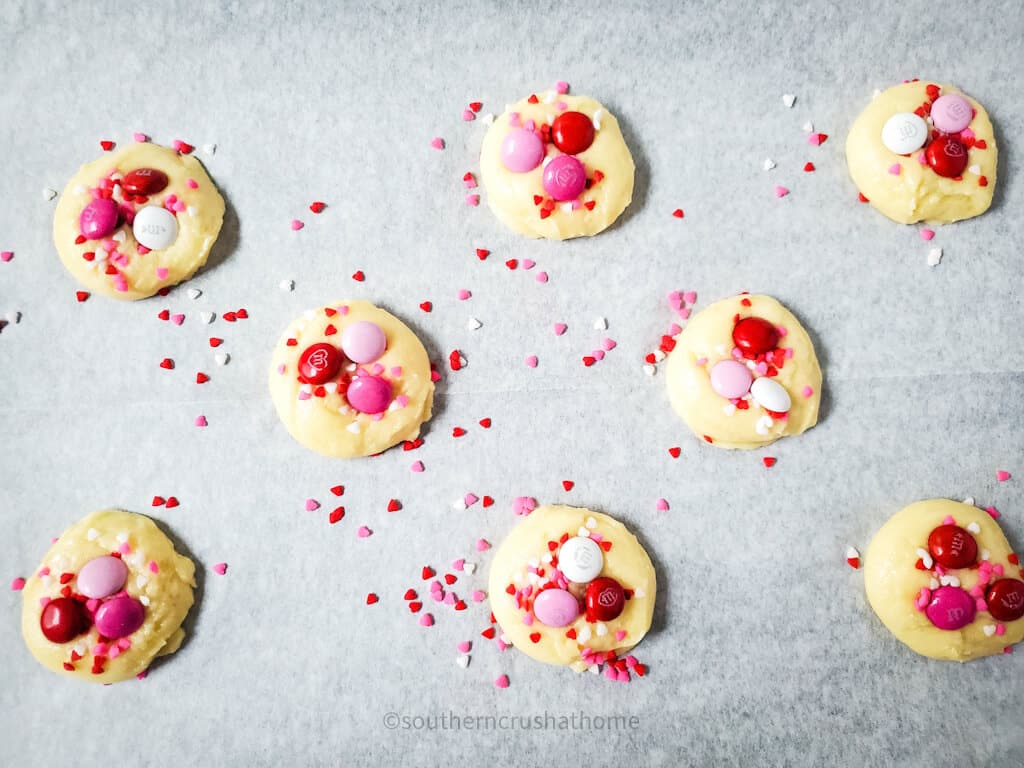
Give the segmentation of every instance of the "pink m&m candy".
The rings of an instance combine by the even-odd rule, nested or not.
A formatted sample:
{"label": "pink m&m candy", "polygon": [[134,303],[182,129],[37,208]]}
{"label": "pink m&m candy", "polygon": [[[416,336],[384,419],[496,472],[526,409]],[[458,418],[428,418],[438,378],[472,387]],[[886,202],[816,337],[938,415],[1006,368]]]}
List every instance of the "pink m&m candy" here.
{"label": "pink m&m candy", "polygon": [[973,108],[967,100],[958,94],[946,94],[938,98],[932,105],[930,113],[934,124],[937,129],[945,133],[958,133],[969,125],[973,116]]}
{"label": "pink m&m candy", "polygon": [[509,132],[502,141],[501,150],[501,159],[507,169],[516,173],[523,173],[531,171],[541,163],[545,154],[545,150],[542,140],[535,132],[520,127]]}
{"label": "pink m&m candy", "polygon": [[712,388],[716,393],[725,398],[732,399],[743,397],[750,389],[753,377],[746,365],[734,360],[722,360],[714,365],[710,374],[710,380]]}
{"label": "pink m&m candy", "polygon": [[539,621],[547,626],[554,627],[564,627],[573,622],[579,614],[579,605],[577,599],[565,589],[551,588],[540,592],[535,599],[533,605],[533,613]]}
{"label": "pink m&m candy", "polygon": [[111,199],[100,198],[92,201],[83,209],[80,215],[80,231],[83,236],[91,240],[101,239],[113,233],[117,226],[119,215],[119,206]]}
{"label": "pink m&m candy", "polygon": [[552,198],[558,201],[567,201],[576,199],[586,186],[586,173],[583,165],[576,157],[569,155],[559,155],[551,160],[545,167],[542,179],[544,189]]}
{"label": "pink m&m candy", "polygon": [[95,613],[95,625],[101,635],[108,638],[115,639],[128,636],[135,632],[145,621],[145,607],[137,600],[129,596],[121,596],[109,600],[101,604]]}
{"label": "pink m&m candy", "polygon": [[972,622],[976,612],[976,601],[965,591],[959,587],[947,586],[941,586],[932,593],[931,601],[925,609],[926,617],[938,628],[944,630],[957,630]]}
{"label": "pink m&m candy", "polygon": [[354,362],[361,364],[372,362],[381,356],[386,348],[386,337],[383,330],[375,323],[368,321],[356,321],[348,326],[343,333],[341,342],[342,350],[347,357]]}
{"label": "pink m&m candy", "polygon": [[128,573],[127,567],[121,559],[113,556],[101,556],[91,560],[84,565],[79,572],[77,578],[78,591],[89,598],[100,599],[113,594],[120,590],[126,581]]}
{"label": "pink m&m candy", "polygon": [[391,386],[388,381],[380,377],[367,374],[363,374],[355,377],[348,386],[346,397],[350,405],[359,412],[369,414],[381,413],[387,409],[391,399]]}

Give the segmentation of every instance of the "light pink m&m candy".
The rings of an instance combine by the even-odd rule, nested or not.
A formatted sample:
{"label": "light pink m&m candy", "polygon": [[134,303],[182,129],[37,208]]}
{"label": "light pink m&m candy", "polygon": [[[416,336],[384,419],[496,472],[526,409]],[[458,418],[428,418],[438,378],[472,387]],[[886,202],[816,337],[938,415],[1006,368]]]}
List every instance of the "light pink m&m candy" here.
{"label": "light pink m&m candy", "polygon": [[586,186],[586,173],[583,165],[576,157],[569,155],[559,155],[551,160],[545,167],[542,179],[544,189],[552,198],[558,201],[568,201],[576,199]]}
{"label": "light pink m&m candy", "polygon": [[134,598],[125,595],[111,599],[101,604],[95,615],[95,625],[100,634],[107,638],[115,639],[128,636],[135,632],[145,621],[145,609],[141,603]]}
{"label": "light pink m&m candy", "polygon": [[577,598],[564,589],[552,588],[541,591],[534,600],[533,609],[534,614],[539,621],[547,626],[554,627],[564,627],[573,622],[580,613]]}
{"label": "light pink m&m candy", "polygon": [[79,572],[77,578],[78,591],[89,598],[100,599],[116,593],[125,583],[128,573],[127,567],[121,559],[113,556],[102,556],[93,559],[86,563]]}
{"label": "light pink m&m candy", "polygon": [[542,162],[545,152],[543,142],[535,132],[521,128],[516,128],[509,132],[502,141],[501,150],[501,159],[507,169],[516,173],[523,173],[531,171]]}
{"label": "light pink m&m candy", "polygon": [[944,630],[957,630],[972,622],[976,612],[976,601],[965,591],[959,587],[947,586],[941,586],[932,593],[931,601],[925,609],[926,617],[938,628]]}
{"label": "light pink m&m candy", "polygon": [[79,222],[81,234],[88,239],[93,240],[104,238],[111,234],[116,228],[119,216],[119,206],[111,199],[100,198],[92,201],[82,209]]}
{"label": "light pink m&m candy", "polygon": [[386,337],[383,330],[375,323],[366,320],[353,322],[343,331],[341,343],[342,350],[347,357],[354,362],[361,364],[372,362],[381,356],[386,348]]}
{"label": "light pink m&m candy", "polygon": [[969,125],[973,116],[973,108],[967,100],[958,94],[946,94],[938,98],[932,105],[930,113],[934,124],[937,129],[945,133],[958,133]]}
{"label": "light pink m&m candy", "polygon": [[721,396],[728,399],[742,398],[750,389],[753,377],[746,365],[734,360],[722,360],[714,365],[710,374],[710,378],[712,389]]}
{"label": "light pink m&m candy", "polygon": [[384,412],[390,403],[391,397],[391,386],[388,381],[380,377],[367,374],[355,376],[347,388],[346,397],[350,405],[359,412],[371,415]]}

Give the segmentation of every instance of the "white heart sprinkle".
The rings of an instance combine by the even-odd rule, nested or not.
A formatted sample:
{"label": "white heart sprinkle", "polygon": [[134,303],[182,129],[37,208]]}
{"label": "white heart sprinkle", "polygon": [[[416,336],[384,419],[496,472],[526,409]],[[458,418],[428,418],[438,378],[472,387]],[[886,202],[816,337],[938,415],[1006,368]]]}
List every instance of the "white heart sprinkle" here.
{"label": "white heart sprinkle", "polygon": [[930,579],[930,583],[929,585],[931,590],[937,590],[940,585],[938,579],[937,581],[934,577]]}
{"label": "white heart sprinkle", "polygon": [[457,657],[456,662],[458,665],[464,669],[468,667],[470,660],[470,655],[461,655]]}
{"label": "white heart sprinkle", "polygon": [[203,322],[208,324],[213,322],[214,318],[214,313],[210,312],[204,312],[206,311],[200,313],[201,318]]}
{"label": "white heart sprinkle", "polygon": [[354,434],[359,434],[360,430],[359,423],[354,421],[345,429],[350,432]]}
{"label": "white heart sprinkle", "polygon": [[94,541],[98,538],[100,534],[98,530],[94,528],[90,528],[87,532],[87,539],[90,541]]}
{"label": "white heart sprinkle", "polygon": [[187,292],[188,297],[194,300],[198,298],[202,295],[202,291],[197,288],[189,288]]}
{"label": "white heart sprinkle", "polygon": [[603,623],[600,622],[596,624],[596,635],[599,637],[605,636],[608,632],[607,626]]}
{"label": "white heart sprinkle", "polygon": [[589,538],[590,532],[586,527],[582,526],[578,529],[577,535],[584,538]]}
{"label": "white heart sprinkle", "polygon": [[811,121],[807,121],[800,127],[806,132],[811,133],[814,129],[813,124]]}
{"label": "white heart sprinkle", "polygon": [[776,163],[771,160],[770,158],[766,158],[763,163],[763,169],[766,171],[770,171],[776,167]]}
{"label": "white heart sprinkle", "polygon": [[56,189],[48,188],[44,188],[42,193],[44,200],[49,201],[54,199],[57,195]]}
{"label": "white heart sprinkle", "polygon": [[479,329],[482,325],[481,321],[473,317],[468,319],[466,326],[470,330],[475,330]]}
{"label": "white heart sprinkle", "polygon": [[543,99],[544,103],[549,104],[554,103],[558,95],[553,91],[548,91],[545,95]]}
{"label": "white heart sprinkle", "polygon": [[664,352],[660,348],[653,353],[656,362],[660,362],[664,360],[666,356]]}
{"label": "white heart sprinkle", "polygon": [[481,123],[488,126],[494,123],[495,117],[494,113],[486,113],[481,119]]}
{"label": "white heart sprinkle", "polygon": [[117,242],[122,243],[125,241],[126,236],[124,230],[120,230],[113,235],[112,239]]}
{"label": "white heart sprinkle", "polygon": [[136,577],[136,585],[141,588],[147,584],[149,580],[145,575],[141,574]]}
{"label": "white heart sprinkle", "polygon": [[982,549],[979,554],[982,561],[990,560],[990,551],[986,549]]}
{"label": "white heart sprinkle", "polygon": [[284,279],[279,284],[279,289],[286,291],[290,291],[294,290],[295,285],[294,280],[288,279]]}
{"label": "white heart sprinkle", "polygon": [[980,525],[976,522],[972,522],[967,526],[967,530],[975,534],[979,534],[981,530]]}
{"label": "white heart sprinkle", "polygon": [[730,416],[734,415],[737,409],[735,405],[731,403],[726,403],[723,407],[723,411],[725,415]]}
{"label": "white heart sprinkle", "polygon": [[217,148],[216,144],[209,143],[202,145],[202,149],[205,154],[212,156],[215,154]]}
{"label": "white heart sprinkle", "polygon": [[592,517],[588,517],[585,524],[588,529],[592,529],[596,528],[597,524],[596,519]]}
{"label": "white heart sprinkle", "polygon": [[796,97],[794,94],[790,94],[786,93],[788,94],[783,94],[782,99],[786,107],[791,108],[795,105]]}
{"label": "white heart sprinkle", "polygon": [[578,633],[578,643],[584,644],[590,640],[592,635],[591,627],[585,625]]}
{"label": "white heart sprinkle", "polygon": [[656,373],[656,369],[654,365],[646,364],[642,366],[643,373],[649,376],[652,376]]}
{"label": "white heart sprinkle", "polygon": [[565,202],[560,206],[563,212],[568,214],[572,213],[573,209],[572,202]]}
{"label": "white heart sprinkle", "polygon": [[879,89],[875,89],[872,93],[872,99],[876,98],[881,95],[881,90]]}
{"label": "white heart sprinkle", "polygon": [[20,321],[21,315],[20,311],[10,311],[5,314],[5,319],[11,324],[17,325]]}
{"label": "white heart sprinkle", "polygon": [[994,625],[985,625],[981,628],[983,632],[986,636],[991,637],[995,634],[996,628]]}
{"label": "white heart sprinkle", "polygon": [[641,588],[635,588],[633,595],[636,598],[642,598],[646,596],[645,591]]}
{"label": "white heart sprinkle", "polygon": [[146,595],[140,595],[139,600],[143,605],[148,607],[150,604],[150,598]]}
{"label": "white heart sprinkle", "polygon": [[88,190],[86,186],[79,184],[74,187],[72,191],[74,195],[81,195],[85,194]]}
{"label": "white heart sprinkle", "polygon": [[192,218],[196,218],[198,211],[195,207],[190,205],[186,208],[188,215]]}
{"label": "white heart sprinkle", "polygon": [[968,505],[973,506],[975,505],[975,501],[974,497],[968,497],[963,500],[963,503]]}
{"label": "white heart sprinkle", "polygon": [[336,393],[338,388],[338,384],[335,380],[324,384],[323,386],[326,392],[332,394]]}
{"label": "white heart sprinkle", "polygon": [[470,574],[474,574],[477,567],[475,563],[468,563],[468,562],[464,564],[464,571]]}
{"label": "white heart sprinkle", "polygon": [[128,540],[128,536],[126,532],[121,532],[116,535],[116,540],[120,543],[126,543]]}
{"label": "white heart sprinkle", "polygon": [[593,325],[594,329],[599,330],[604,330],[608,328],[608,324],[606,318],[602,317],[599,317],[594,320]]}
{"label": "white heart sprinkle", "polygon": [[976,164],[973,164],[967,168],[969,172],[976,175],[980,175],[980,166]]}
{"label": "white heart sprinkle", "polygon": [[467,509],[466,502],[462,499],[458,499],[452,503],[452,508],[459,511],[463,511]]}
{"label": "white heart sprinkle", "polygon": [[230,358],[229,354],[224,352],[216,352],[215,355],[215,360],[218,365],[225,365],[229,362]]}
{"label": "white heart sprinkle", "polygon": [[942,248],[933,248],[929,250],[927,258],[927,264],[932,267],[936,266],[940,263],[943,253]]}

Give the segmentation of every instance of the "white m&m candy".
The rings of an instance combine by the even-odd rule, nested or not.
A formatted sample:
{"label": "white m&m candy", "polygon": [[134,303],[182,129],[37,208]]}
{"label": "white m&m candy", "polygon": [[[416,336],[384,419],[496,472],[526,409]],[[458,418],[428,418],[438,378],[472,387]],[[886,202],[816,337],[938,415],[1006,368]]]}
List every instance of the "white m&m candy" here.
{"label": "white m&m candy", "polygon": [[767,410],[777,413],[787,413],[791,406],[791,398],[785,388],[772,378],[766,377],[760,377],[755,380],[750,388],[750,392],[757,403]]}
{"label": "white m&m candy", "polygon": [[166,249],[175,242],[178,234],[178,223],[174,214],[161,206],[151,205],[142,208],[136,213],[133,223],[133,235],[138,243],[151,250],[159,250]]}
{"label": "white m&m candy", "polygon": [[578,536],[569,539],[560,547],[558,567],[569,581],[580,583],[586,583],[591,581],[599,575],[603,566],[603,556],[600,546],[592,539],[585,537]]}
{"label": "white m&m candy", "polygon": [[928,127],[924,120],[914,113],[896,113],[888,119],[883,127],[881,137],[883,144],[892,152],[902,155],[908,155],[921,148],[928,139]]}

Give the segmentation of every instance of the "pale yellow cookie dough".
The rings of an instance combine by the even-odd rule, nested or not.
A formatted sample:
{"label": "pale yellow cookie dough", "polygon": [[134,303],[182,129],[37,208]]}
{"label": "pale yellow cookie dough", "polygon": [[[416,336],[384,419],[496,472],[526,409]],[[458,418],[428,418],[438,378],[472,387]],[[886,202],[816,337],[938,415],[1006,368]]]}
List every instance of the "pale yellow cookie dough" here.
{"label": "pale yellow cookie dough", "polygon": [[[691,317],[668,357],[666,378],[670,402],[676,412],[699,437],[718,447],[750,449],[766,445],[784,436],[799,434],[816,425],[822,384],[822,375],[810,337],[794,315],[774,298],[764,295],[739,295],[715,303]],[[773,378],[788,391],[792,403],[786,419],[777,419],[770,416],[751,399],[748,410],[738,409],[711,388],[710,371],[717,362],[732,359],[734,318],[738,313],[741,317],[758,316],[787,331],[778,343],[779,348],[792,348],[793,354]],[[743,306],[743,299],[749,300],[751,306]]]}
{"label": "pale yellow cookie dough", "polygon": [[[64,532],[47,552],[35,574],[27,579],[23,592],[22,632],[27,647],[40,663],[58,673],[100,683],[111,683],[131,678],[148,669],[154,658],[174,653],[182,643],[185,633],[181,625],[193,603],[195,583],[193,561],[175,551],[173,543],[149,517],[114,509],[109,509],[90,514]],[[110,554],[126,546],[130,550],[121,557],[129,571],[123,590],[146,606],[145,622],[129,638],[131,645],[114,658],[105,659],[102,673],[93,675],[94,649],[99,637],[95,628],[64,644],[54,644],[44,636],[40,628],[41,598],[60,598],[62,573],[76,574],[89,560]],[[74,591],[77,581],[73,579],[66,584]],[[72,651],[83,658],[72,662]],[[73,664],[74,670],[64,668],[65,662]],[[49,574],[39,574],[49,568]]]}
{"label": "pale yellow cookie dough", "polygon": [[[858,189],[872,205],[892,220],[902,223],[928,222],[948,223],[980,215],[990,207],[996,182],[997,148],[992,124],[984,107],[952,85],[922,80],[890,87],[875,97],[854,122],[846,142],[846,154],[849,172]],[[918,159],[924,148],[908,156],[899,155],[888,149],[882,141],[882,129],[888,119],[897,113],[911,113],[928,100],[926,88],[930,84],[939,85],[941,95],[956,93],[964,97],[977,111],[968,127],[988,148],[968,148],[968,165],[960,181],[940,176]],[[889,171],[897,162],[902,170],[897,176]],[[987,185],[981,186],[980,177],[985,177]]]}
{"label": "pale yellow cookie dough", "polygon": [[[303,445],[325,456],[347,458],[373,455],[404,441],[417,439],[422,424],[430,419],[434,387],[427,352],[414,332],[396,317],[366,301],[340,301],[308,312],[287,327],[274,350],[269,375],[270,392],[279,417],[293,437]],[[381,375],[392,384],[392,403],[381,419],[355,411],[349,406],[337,381],[327,385],[325,397],[304,397],[317,389],[298,379],[298,363],[303,350],[316,343],[325,342],[340,348],[342,335],[348,324],[362,320],[374,322],[386,333],[387,349],[377,361],[384,369]],[[356,370],[356,366],[346,359],[342,367],[342,376]],[[328,326],[333,326],[337,333],[326,335]],[[325,309],[333,310],[337,313],[330,317]],[[371,363],[360,366],[366,369],[374,367]],[[295,345],[288,346],[289,339],[295,339]]]}
{"label": "pale yellow cookie dough", "polygon": [[[481,148],[481,178],[488,204],[497,217],[510,228],[529,237],[561,240],[597,234],[610,226],[631,202],[634,183],[634,163],[615,117],[595,99],[583,96],[560,95],[552,91],[537,93],[538,104],[530,104],[527,98],[507,107],[488,129]],[[534,196],[548,198],[542,183],[544,163],[527,173],[515,173],[506,168],[501,157],[502,140],[511,129],[510,114],[519,112],[521,123],[533,119],[537,127],[554,120],[562,111],[577,111],[590,116],[598,127],[592,145],[575,156],[582,162],[592,185],[579,198],[582,204],[574,211],[570,202],[556,203],[550,215],[541,218],[541,206],[535,203]],[[546,160],[561,153],[553,143],[548,143]],[[600,171],[604,177],[594,183],[594,171]],[[558,101],[567,105],[565,110],[558,109]],[[586,207],[591,201],[592,211]]]}
{"label": "pale yellow cookie dough", "polygon": [[[581,508],[559,505],[547,505],[536,508],[511,531],[496,551],[489,573],[489,597],[492,611],[508,643],[535,659],[549,664],[568,665],[578,672],[589,668],[580,655],[584,646],[598,652],[626,653],[640,642],[650,628],[656,596],[656,576],[652,562],[639,541],[621,523],[606,515]],[[609,622],[588,623],[582,611],[573,623],[564,627],[548,627],[536,620],[531,626],[523,623],[524,614],[505,590],[510,583],[520,587],[544,583],[544,578],[528,573],[528,565],[544,567],[551,559],[548,541],[558,541],[563,534],[578,535],[582,530],[596,533],[612,543],[612,548],[603,554],[604,560],[600,576],[614,578],[624,589],[633,590],[620,616]],[[576,629],[577,639],[565,636],[569,628]],[[535,644],[530,638],[531,633],[539,633],[542,637]],[[615,636],[620,629],[626,633],[620,640]]]}
{"label": "pale yellow cookie dough", "polygon": [[[68,182],[57,204],[54,216],[53,233],[56,248],[66,268],[89,291],[125,300],[148,298],[163,287],[172,286],[189,278],[204,264],[221,228],[225,207],[224,201],[200,162],[192,155],[182,155],[169,148],[149,143],[133,143],[84,165]],[[139,168],[152,168],[164,172],[168,178],[168,186],[135,208],[140,209],[145,205],[162,205],[169,195],[175,195],[186,207],[176,214],[179,231],[176,239],[168,248],[139,254],[131,224],[123,223],[108,239],[116,242],[116,250],[108,256],[100,240],[88,240],[78,245],[75,241],[80,234],[79,217],[84,207],[93,200],[91,191],[113,172],[118,179]],[[113,264],[125,281],[106,272],[107,264]],[[112,199],[119,202],[124,201],[118,184]],[[89,261],[82,256],[86,253],[95,253],[95,260]],[[128,261],[119,265],[113,263],[121,260],[117,253]],[[188,179],[196,183],[196,189],[191,188]]]}
{"label": "pale yellow cookie dough", "polygon": [[[931,499],[911,504],[895,514],[877,532],[865,554],[864,569],[865,587],[869,603],[882,622],[899,640],[918,653],[935,659],[965,662],[979,657],[1003,653],[1004,648],[1024,640],[1024,618],[1004,623],[1005,635],[994,634],[996,622],[987,612],[978,611],[973,622],[959,630],[942,630],[933,625],[915,603],[922,588],[933,588],[932,572],[915,568],[919,549],[927,550],[928,535],[950,515],[961,529],[976,524],[980,531],[973,534],[978,546],[980,561],[987,552],[989,563],[1003,565],[1006,577],[1022,578],[1019,566],[1010,563],[1011,548],[999,525],[987,512],[972,505],[944,499]],[[977,568],[950,570],[968,592],[977,582]]]}

